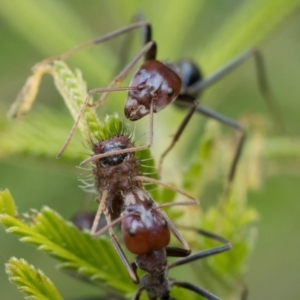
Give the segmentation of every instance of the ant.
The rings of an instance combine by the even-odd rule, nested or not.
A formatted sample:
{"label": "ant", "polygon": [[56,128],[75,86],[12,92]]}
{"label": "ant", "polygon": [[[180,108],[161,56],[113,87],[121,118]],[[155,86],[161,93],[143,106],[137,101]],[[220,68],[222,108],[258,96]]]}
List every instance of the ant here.
{"label": "ant", "polygon": [[[94,45],[99,44],[139,28],[144,28],[144,46],[140,52],[134,58],[116,77],[106,88],[98,88],[89,91],[79,112],[74,124],[66,141],[58,155],[60,157],[69,143],[79,122],[81,116],[86,106],[93,107],[98,106],[103,103],[109,93],[115,91],[128,91],[128,95],[124,110],[125,110],[125,116],[132,121],[136,121],[149,114],[149,139],[147,145],[124,150],[123,149],[115,150],[114,154],[119,154],[144,150],[150,148],[153,142],[153,114],[161,110],[173,102],[181,106],[190,107],[190,109],[175,133],[170,144],[162,154],[160,158],[158,170],[159,175],[165,157],[177,142],[192,116],[196,111],[216,120],[236,130],[240,133],[240,138],[233,159],[228,176],[228,187],[230,187],[234,177],[238,161],[245,141],[246,133],[245,128],[238,122],[209,109],[198,103],[197,99],[199,98],[202,91],[209,87],[247,60],[254,57],[256,65],[258,82],[260,91],[273,116],[281,123],[281,117],[277,106],[268,83],[263,60],[262,55],[258,49],[251,49],[243,53],[220,69],[208,78],[203,77],[197,65],[190,60],[182,60],[176,63],[163,63],[156,60],[157,50],[156,42],[152,40],[152,33],[151,24],[145,21],[140,21],[128,26],[95,39],[87,42],[57,57],[50,58],[43,61],[38,65],[51,62],[55,60],[65,60],[77,52],[87,47]],[[145,61],[134,75],[128,87],[114,87],[123,80],[144,55]],[[101,153],[82,162],[81,165],[93,160],[113,155],[113,153]],[[89,103],[90,96],[98,93],[103,93],[99,100],[93,103]]]}
{"label": "ant", "polygon": [[[152,200],[144,201],[128,205],[121,214],[121,216],[97,232],[96,236],[103,234],[107,229],[111,229],[112,226],[120,222],[124,244],[130,252],[137,255],[134,263],[131,264],[133,271],[138,279],[137,270],[139,268],[147,272],[142,278],[137,291],[133,298],[135,300],[140,299],[141,291],[146,291],[150,300],[160,299],[171,300],[170,291],[173,286],[181,287],[192,291],[208,300],[218,300],[219,298],[211,293],[191,283],[178,281],[168,278],[168,273],[169,269],[192,262],[196,260],[221,253],[231,249],[231,243],[224,238],[212,233],[203,230],[186,227],[185,229],[192,229],[198,233],[206,237],[220,242],[225,245],[208,250],[197,252],[191,255],[184,249],[176,247],[169,247],[170,235],[169,223],[165,220],[165,215],[160,209],[169,205],[176,205],[176,203],[165,203],[157,207]],[[167,257],[184,257],[168,265],[167,264]]]}
{"label": "ant", "polygon": [[[143,188],[143,182],[147,182],[153,184],[157,184],[170,189],[183,195],[192,200],[188,202],[184,202],[185,206],[199,203],[196,199],[184,192],[172,186],[150,177],[143,176],[139,169],[140,162],[135,156],[134,152],[126,152],[126,150],[134,148],[130,135],[126,132],[125,128],[117,128],[115,133],[110,132],[108,137],[103,137],[103,140],[93,143],[93,152],[94,156],[101,154],[114,154],[107,157],[102,157],[93,161],[94,166],[93,171],[95,179],[95,186],[98,192],[101,196],[101,200],[96,200],[99,204],[97,213],[94,219],[90,234],[95,237],[98,233],[97,229],[101,215],[104,213],[108,226],[118,218],[125,209],[131,205],[146,204],[154,207],[155,203]],[[112,228],[108,227],[112,243],[125,266],[132,280],[137,283],[138,279],[126,257]],[[162,212],[165,221],[174,235],[184,247],[184,252],[188,255],[191,251],[187,243],[177,230],[166,214]],[[167,241],[162,241],[164,247]],[[177,206],[182,202],[176,202]],[[120,149],[124,152],[118,153]]]}

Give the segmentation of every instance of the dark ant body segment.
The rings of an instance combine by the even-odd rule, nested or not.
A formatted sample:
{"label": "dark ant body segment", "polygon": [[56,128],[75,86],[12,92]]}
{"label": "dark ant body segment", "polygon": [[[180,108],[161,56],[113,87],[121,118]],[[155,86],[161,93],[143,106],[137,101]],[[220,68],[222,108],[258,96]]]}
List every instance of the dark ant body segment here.
{"label": "dark ant body segment", "polygon": [[[145,290],[150,300],[160,299],[171,300],[170,292],[172,287],[175,286],[181,287],[192,291],[195,293],[200,295],[209,300],[219,300],[220,298],[205,290],[193,284],[169,279],[167,275],[169,269],[195,261],[203,258],[221,253],[230,250],[231,246],[230,242],[223,238],[214,234],[198,229],[197,233],[201,234],[207,237],[219,241],[225,245],[211,249],[198,252],[180,259],[168,265],[167,266],[168,248],[155,251],[142,255],[138,255],[135,262],[136,266],[147,272],[147,274],[143,276],[140,286],[133,300],[139,299],[142,291]],[[181,257],[181,251],[178,251],[177,255],[172,255],[174,256]]]}

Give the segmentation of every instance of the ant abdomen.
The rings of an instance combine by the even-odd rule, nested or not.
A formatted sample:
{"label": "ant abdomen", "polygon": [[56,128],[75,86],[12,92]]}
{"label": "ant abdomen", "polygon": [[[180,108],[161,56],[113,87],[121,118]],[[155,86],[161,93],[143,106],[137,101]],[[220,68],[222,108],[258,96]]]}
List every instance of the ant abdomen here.
{"label": "ant abdomen", "polygon": [[[162,215],[159,210],[153,209],[145,209],[143,205],[137,204],[139,205],[131,205],[129,209],[124,211],[124,214],[131,213],[122,221],[121,226],[124,243],[129,251],[135,254],[144,254],[150,252],[154,250],[161,249],[165,247],[169,244],[170,240],[170,231],[168,227],[167,223],[165,219]],[[132,214],[133,212],[136,214]]]}

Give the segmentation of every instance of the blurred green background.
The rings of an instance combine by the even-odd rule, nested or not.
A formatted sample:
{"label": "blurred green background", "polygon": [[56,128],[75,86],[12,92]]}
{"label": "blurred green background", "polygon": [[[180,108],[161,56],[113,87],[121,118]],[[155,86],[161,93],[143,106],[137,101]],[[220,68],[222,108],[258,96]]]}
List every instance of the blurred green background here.
{"label": "blurred green background", "polygon": [[[159,58],[173,60],[182,57],[190,57],[203,66],[204,73],[209,74],[218,68],[229,52],[231,35],[224,36],[224,28],[230,27],[231,21],[246,1],[188,1],[173,1],[168,3],[157,1],[90,1],[26,1],[16,0],[11,3],[1,0],[0,19],[1,54],[0,59],[0,86],[1,90],[0,113],[1,131],[12,125],[5,121],[6,112],[30,73],[30,69],[34,64],[47,57],[59,54],[87,40],[111,31],[130,23],[136,13],[142,11],[153,25],[153,35],[158,44]],[[300,203],[299,198],[300,162],[287,160],[268,172],[260,190],[250,194],[249,203],[259,211],[261,217],[257,242],[249,263],[249,270],[245,277],[249,290],[249,299],[300,299],[299,281],[300,277],[300,240],[298,231],[300,227]],[[2,152],[0,144],[0,188],[9,188],[21,212],[47,205],[68,218],[79,210],[86,195],[78,187],[77,177],[80,172],[74,166],[63,161],[44,159],[40,157],[13,155]],[[300,40],[299,32],[300,22],[299,7],[270,31],[258,45],[265,57],[269,79],[280,105],[288,137],[293,140],[298,139],[300,126],[299,76],[300,64],[299,56]],[[269,120],[268,113],[261,99],[255,80],[253,62],[249,61],[204,94],[203,103],[229,116],[237,118],[248,112],[261,112]],[[44,271],[54,282],[65,297],[98,293],[95,288],[76,282],[52,267],[56,262],[32,247],[18,242],[16,238],[0,230],[0,299],[22,299],[22,295],[8,282],[3,265],[11,256],[22,257]],[[90,88],[105,86],[117,71],[139,48],[139,37],[137,33],[128,42],[129,48],[121,38],[78,55],[70,60],[70,65],[81,69]],[[43,82],[32,113],[36,113],[45,106],[50,106],[59,114],[67,112],[52,83],[49,75]],[[173,116],[183,116],[175,109],[170,109],[164,116],[155,118],[156,127],[163,137],[173,132],[162,126],[161,120],[172,120]],[[190,133],[182,143],[188,144],[188,138],[194,138],[201,133],[202,118],[194,118]],[[122,111],[122,95],[116,100],[106,109]],[[249,45],[259,35],[260,27],[255,31],[245,33],[245,40],[249,37]],[[170,166],[183,167],[186,151],[178,149],[182,160]],[[49,146],[59,149],[64,139],[62,135],[60,144],[55,145],[49,136]],[[234,32],[243,36],[240,27],[233,24]],[[66,128],[72,124],[71,118],[66,116]],[[81,144],[80,137],[74,143]],[[156,147],[153,152],[162,152]],[[251,22],[244,14],[245,21]],[[245,41],[241,49],[247,45]],[[191,132],[194,124],[195,132]]]}

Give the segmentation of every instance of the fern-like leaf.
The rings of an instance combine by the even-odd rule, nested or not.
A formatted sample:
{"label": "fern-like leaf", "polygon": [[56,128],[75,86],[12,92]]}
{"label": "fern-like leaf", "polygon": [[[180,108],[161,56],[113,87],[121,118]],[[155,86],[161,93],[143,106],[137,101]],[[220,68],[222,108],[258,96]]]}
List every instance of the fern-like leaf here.
{"label": "fern-like leaf", "polygon": [[[0,217],[0,223],[5,227],[8,232],[18,235],[21,241],[35,245],[38,249],[47,253],[61,261],[59,265],[60,268],[79,273],[81,276],[93,281],[104,282],[111,287],[125,294],[133,292],[135,288],[130,279],[115,250],[106,236],[97,239],[93,239],[88,232],[81,232],[71,223],[65,220],[59,215],[48,207],[44,207],[40,212],[32,212],[27,222],[23,221],[13,215],[3,214]],[[13,201],[10,195],[10,201]]]}
{"label": "fern-like leaf", "polygon": [[9,280],[17,286],[17,288],[25,294],[25,299],[30,300],[63,300],[56,288],[48,277],[45,276],[43,272],[33,266],[28,264],[24,259],[19,259],[12,257],[6,265],[6,271],[9,276]]}

